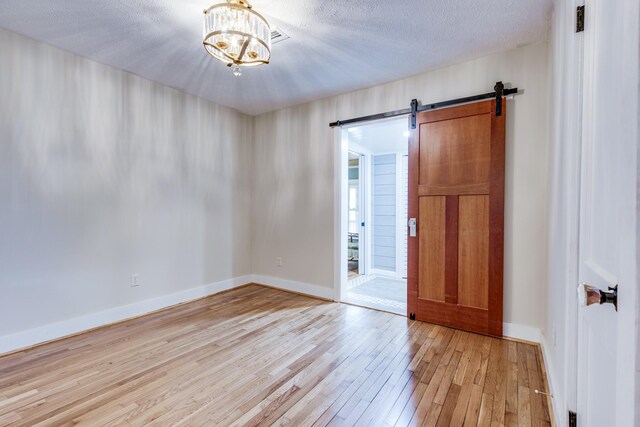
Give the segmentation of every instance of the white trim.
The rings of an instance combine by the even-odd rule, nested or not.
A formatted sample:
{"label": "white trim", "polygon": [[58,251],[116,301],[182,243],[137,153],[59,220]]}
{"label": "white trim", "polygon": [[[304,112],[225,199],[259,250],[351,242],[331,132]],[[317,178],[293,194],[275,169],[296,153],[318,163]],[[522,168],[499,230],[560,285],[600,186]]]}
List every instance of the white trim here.
{"label": "white trim", "polygon": [[552,403],[552,409],[555,421],[554,425],[558,426],[563,425],[567,425],[567,421],[563,415],[559,411],[560,408],[566,408],[563,394],[561,394],[557,383],[558,379],[551,354],[548,353],[550,346],[543,333],[542,335],[540,344],[542,352],[543,363],[543,367],[545,371],[548,385],[549,385],[549,394],[551,394]]}
{"label": "white trim", "polygon": [[288,291],[306,294],[320,298],[334,300],[334,293],[332,288],[260,275],[246,275],[150,299],[59,322],[0,337],[0,355],[65,337],[132,318],[142,316],[166,308],[216,294],[220,292],[233,289],[251,283],[261,284]]}
{"label": "white trim", "polygon": [[348,219],[347,210],[348,204],[346,187],[348,180],[348,137],[347,132],[342,128],[338,127],[334,129],[334,203],[334,274],[333,293],[330,298],[338,302],[342,300],[346,291],[348,277],[347,252],[347,241]]}
{"label": "white trim", "polygon": [[404,177],[402,159],[402,153],[395,153],[396,172],[395,179],[396,200],[395,205],[396,226],[395,269],[395,277],[401,280],[404,276],[403,268],[405,255],[404,252],[404,242],[403,233],[407,233],[407,226],[404,213]]}
{"label": "white trim", "polygon": [[625,168],[625,175],[621,181],[625,183],[625,192],[627,202],[620,223],[624,223],[628,238],[620,236],[619,282],[623,295],[619,306],[617,364],[617,387],[616,412],[618,425],[631,425],[638,426],[640,422],[640,393],[638,381],[640,377],[640,344],[637,340],[640,322],[640,308],[638,304],[638,282],[639,278],[638,223],[638,184],[640,180],[638,156],[638,142],[640,138],[638,118],[640,114],[640,5],[637,0],[626,0],[623,7],[624,13],[623,24],[622,63],[622,81],[628,89],[623,96],[622,107],[622,130],[618,133],[625,136],[618,142],[624,144],[629,159],[633,159],[631,167]]}
{"label": "white trim", "polygon": [[364,237],[364,246],[365,252],[360,262],[364,262],[364,275],[371,275],[372,261],[372,240],[372,186],[372,158],[370,154],[363,154],[363,161],[364,169],[363,173],[364,183],[363,199],[364,219],[365,225],[363,233]]}
{"label": "white trim", "polygon": [[[566,425],[568,410],[577,411],[577,352],[578,316],[576,298],[576,287],[578,283],[578,248],[579,244],[581,152],[582,148],[583,72],[583,49],[585,32],[575,34],[576,6],[584,4],[584,0],[572,0],[568,2],[557,2],[554,13],[549,74],[550,78],[549,92],[558,96],[551,96],[549,100],[551,126],[549,135],[552,161],[549,170],[549,180],[551,186],[548,230],[561,229],[560,239],[556,242],[550,234],[548,246],[554,248],[550,256],[563,256],[563,263],[554,267],[548,262],[548,274],[547,293],[551,295],[556,291],[564,296],[562,307],[551,305],[541,343],[551,392],[554,396],[554,412],[556,425]],[[563,351],[556,347],[556,341],[563,341]],[[560,206],[553,201],[562,200]],[[559,206],[563,208],[555,213]]]}
{"label": "white trim", "polygon": [[155,311],[204,297],[250,283],[252,276],[242,276],[166,295],[74,318],[0,337],[0,354],[6,353],[40,344],[49,341],[80,333],[85,331],[149,313]]}
{"label": "white trim", "polygon": [[542,334],[540,329],[525,325],[504,322],[503,325],[503,336],[516,339],[537,343],[541,343],[542,339]]}
{"label": "white trim", "polygon": [[[370,151],[358,144],[349,141],[347,134],[347,153],[351,153],[359,155],[359,174],[360,192],[359,207],[360,221],[365,223],[364,227],[360,226],[359,241],[359,275],[369,275],[371,268],[372,251],[371,220],[372,181],[371,170],[371,156]],[[343,281],[343,288],[347,289],[349,285]]]}
{"label": "white trim", "polygon": [[[252,283],[258,284],[329,300],[335,300],[334,288],[261,275],[246,275],[143,301],[83,316],[5,336],[0,337],[0,354],[6,353],[83,332],[92,329],[147,314],[179,304],[188,302]],[[527,341],[539,343],[543,342],[540,330],[529,326],[508,323],[504,323],[504,336]],[[554,379],[553,370],[548,368],[548,376]],[[544,350],[545,361],[550,359]]]}
{"label": "white trim", "polygon": [[366,163],[368,155],[360,153],[357,153],[359,157],[359,186],[358,190],[359,194],[358,207],[359,234],[358,239],[358,275],[365,275],[368,273],[366,260],[369,254],[367,248],[368,240],[366,234],[366,227],[361,225],[365,223],[366,226],[366,217],[368,212],[366,191],[368,186],[368,180],[366,174],[367,167]]}
{"label": "white trim", "polygon": [[319,298],[331,300],[335,300],[333,288],[316,285],[295,281],[260,275],[253,275],[251,282],[260,285],[264,285],[292,292],[299,293]]}

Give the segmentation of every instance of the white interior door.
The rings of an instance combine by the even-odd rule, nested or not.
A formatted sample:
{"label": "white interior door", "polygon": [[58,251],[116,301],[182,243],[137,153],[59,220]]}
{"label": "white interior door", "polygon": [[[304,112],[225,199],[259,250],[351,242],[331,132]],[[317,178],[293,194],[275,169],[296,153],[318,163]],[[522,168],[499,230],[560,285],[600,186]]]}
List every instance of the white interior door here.
{"label": "white interior door", "polygon": [[[602,0],[586,0],[586,10],[584,68],[583,127],[580,227],[579,274],[580,281],[604,290],[611,286],[619,285],[618,312],[611,304],[597,305],[581,308],[578,312],[578,368],[577,383],[578,425],[585,427],[620,426],[636,426],[635,416],[636,292],[636,237],[637,215],[636,205],[637,189],[637,118],[638,76],[629,75],[626,38],[635,38],[637,44],[638,33],[629,33],[629,28],[623,25],[627,6],[633,2]],[[633,65],[637,71],[637,51]],[[636,102],[630,104],[626,101],[629,97]]]}

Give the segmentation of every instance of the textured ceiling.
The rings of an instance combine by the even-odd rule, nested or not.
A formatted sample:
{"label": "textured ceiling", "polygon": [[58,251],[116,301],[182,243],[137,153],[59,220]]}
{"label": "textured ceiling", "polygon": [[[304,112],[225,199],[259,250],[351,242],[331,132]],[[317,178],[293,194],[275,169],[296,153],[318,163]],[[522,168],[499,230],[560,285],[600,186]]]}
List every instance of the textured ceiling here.
{"label": "textured ceiling", "polygon": [[92,59],[180,89],[250,114],[255,114],[403,78],[445,65],[492,52],[542,40],[546,36],[552,0],[349,0],[253,0],[254,8],[292,38],[274,45],[271,65],[244,70],[243,77],[235,78],[227,67],[207,55],[201,43],[202,9],[220,0],[1,0],[0,5],[0,26]]}

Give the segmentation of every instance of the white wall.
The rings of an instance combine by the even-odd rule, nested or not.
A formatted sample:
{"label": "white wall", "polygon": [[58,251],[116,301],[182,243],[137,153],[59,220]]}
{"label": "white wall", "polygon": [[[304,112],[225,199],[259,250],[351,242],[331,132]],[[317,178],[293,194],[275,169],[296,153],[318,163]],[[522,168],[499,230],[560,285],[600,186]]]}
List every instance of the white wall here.
{"label": "white wall", "polygon": [[[406,107],[413,97],[429,102],[489,91],[497,79],[519,86],[525,92],[507,104],[507,160],[505,298],[505,321],[538,329],[544,324],[544,308],[540,298],[546,276],[547,134],[547,45],[543,43],[508,51],[383,85],[251,118],[203,100],[0,29],[0,201],[0,339],[66,321],[150,301],[145,307],[154,309],[176,299],[170,295],[196,295],[203,286],[236,278],[252,279],[298,291],[333,296],[334,133],[328,126],[331,121]],[[140,287],[130,288],[131,273],[140,273]],[[94,323],[113,320],[113,316],[94,317]],[[283,257],[283,267],[276,267],[277,256]],[[39,337],[55,336],[55,330]],[[0,349],[10,346],[0,341]]]}
{"label": "white wall", "polygon": [[397,247],[396,243],[398,230],[396,217],[397,213],[397,180],[402,178],[396,173],[397,165],[397,159],[395,154],[385,154],[371,156],[372,166],[371,182],[372,190],[371,203],[372,219],[370,224],[372,237],[371,247],[372,269],[381,270],[388,274],[397,274],[396,267]]}
{"label": "white wall", "polygon": [[[546,276],[547,220],[547,153],[548,145],[547,122],[547,44],[541,43],[496,54],[391,83],[257,116],[254,122],[254,143],[253,272],[259,275],[295,281],[325,289],[333,287],[334,249],[334,135],[328,124],[333,121],[409,107],[411,98],[417,98],[426,103],[491,91],[496,80],[501,80],[523,89],[525,93],[508,102],[507,113],[507,140],[505,242],[505,321],[538,329],[543,327],[545,315],[544,296]],[[276,260],[280,255],[283,259],[283,267],[277,267]]]}
{"label": "white wall", "polygon": [[[8,335],[102,311],[179,292],[251,273],[251,154],[252,118],[226,108],[0,29],[0,237],[0,342],[0,349],[9,349]],[[141,287],[130,288],[131,273],[139,273]],[[153,308],[168,300],[157,301]]]}

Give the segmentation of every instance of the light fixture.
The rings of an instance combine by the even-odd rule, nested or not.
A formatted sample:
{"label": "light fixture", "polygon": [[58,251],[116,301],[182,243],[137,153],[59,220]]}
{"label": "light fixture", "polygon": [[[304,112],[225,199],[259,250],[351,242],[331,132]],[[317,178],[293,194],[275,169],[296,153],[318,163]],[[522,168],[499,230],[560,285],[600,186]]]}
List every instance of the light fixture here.
{"label": "light fixture", "polygon": [[223,62],[229,67],[233,67],[233,71],[236,76],[241,75],[241,67],[268,64],[271,56],[271,31],[270,26],[266,19],[254,10],[247,0],[226,0],[226,3],[215,4],[204,11],[204,47],[210,55]]}
{"label": "light fixture", "polygon": [[410,131],[406,130],[408,131],[404,131],[403,134],[404,137],[409,137],[411,135]]}

